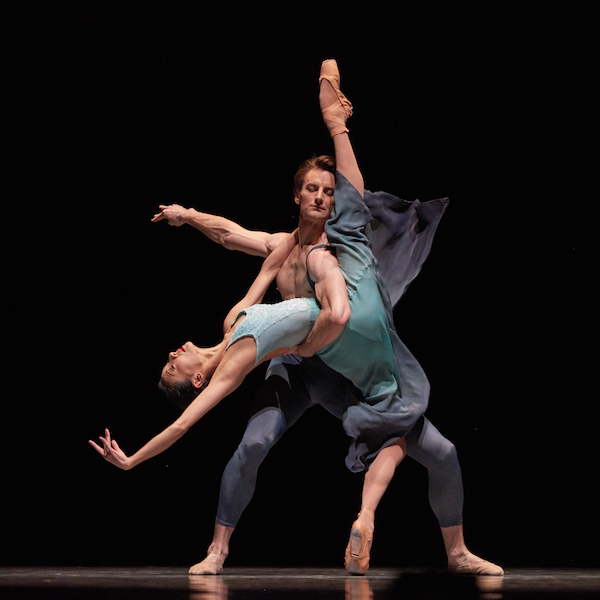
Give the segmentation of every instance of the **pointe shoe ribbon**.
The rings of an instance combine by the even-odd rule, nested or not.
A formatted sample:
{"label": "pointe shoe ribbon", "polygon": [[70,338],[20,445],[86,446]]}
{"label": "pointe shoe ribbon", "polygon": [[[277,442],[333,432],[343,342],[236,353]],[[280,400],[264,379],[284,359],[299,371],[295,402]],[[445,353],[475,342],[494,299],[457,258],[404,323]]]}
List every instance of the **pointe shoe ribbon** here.
{"label": "pointe shoe ribbon", "polygon": [[[357,519],[352,526],[350,537],[345,553],[345,567],[348,572],[353,575],[364,575],[369,568],[370,558],[370,553],[373,537],[373,530],[367,528],[363,522]],[[371,509],[362,509],[366,511]]]}
{"label": "pointe shoe ribbon", "polygon": [[332,137],[341,133],[347,133],[346,121],[352,114],[352,106],[350,102],[340,90],[340,75],[337,63],[334,59],[329,59],[322,62],[319,80],[320,85],[322,80],[326,80],[330,83],[338,98],[334,103],[327,107],[322,109],[322,115]]}
{"label": "pointe shoe ribbon", "polygon": [[448,567],[448,569],[451,573],[465,575],[480,575],[499,576],[504,574],[504,570],[500,566],[485,560],[481,560],[473,563]]}

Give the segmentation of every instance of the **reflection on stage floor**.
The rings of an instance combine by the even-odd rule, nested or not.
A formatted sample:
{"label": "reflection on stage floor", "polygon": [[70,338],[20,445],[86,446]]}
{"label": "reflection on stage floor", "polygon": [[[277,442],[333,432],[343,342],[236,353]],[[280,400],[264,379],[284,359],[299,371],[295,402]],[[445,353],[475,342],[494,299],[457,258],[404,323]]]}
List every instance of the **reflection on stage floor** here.
{"label": "reflection on stage floor", "polygon": [[398,569],[373,569],[364,577],[351,577],[342,569],[307,569],[229,568],[220,576],[189,576],[184,568],[98,568],[0,567],[0,599],[97,599],[109,597],[113,600],[124,598],[205,600],[276,599],[380,600],[390,598],[405,600],[416,598],[421,600],[477,598],[485,600],[555,598],[600,598],[600,570],[566,569],[508,569],[504,577],[457,577],[440,570]]}

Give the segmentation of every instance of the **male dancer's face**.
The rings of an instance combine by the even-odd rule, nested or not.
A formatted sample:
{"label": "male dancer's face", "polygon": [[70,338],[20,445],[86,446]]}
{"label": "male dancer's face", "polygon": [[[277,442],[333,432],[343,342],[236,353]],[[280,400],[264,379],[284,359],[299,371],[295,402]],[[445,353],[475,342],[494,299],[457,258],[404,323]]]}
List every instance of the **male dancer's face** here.
{"label": "male dancer's face", "polygon": [[309,171],[305,176],[302,188],[295,198],[295,202],[299,205],[301,218],[307,219],[312,221],[321,220],[325,221],[329,218],[334,205],[334,201],[335,179],[333,174],[328,171],[315,168]]}

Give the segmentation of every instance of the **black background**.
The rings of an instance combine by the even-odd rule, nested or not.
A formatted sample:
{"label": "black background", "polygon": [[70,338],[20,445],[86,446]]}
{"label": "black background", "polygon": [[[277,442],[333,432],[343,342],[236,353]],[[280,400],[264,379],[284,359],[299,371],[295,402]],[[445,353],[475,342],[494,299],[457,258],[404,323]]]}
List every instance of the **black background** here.
{"label": "black background", "polygon": [[[8,136],[3,214],[5,318],[0,503],[0,560],[7,565],[188,565],[202,558],[211,538],[221,472],[243,433],[249,401],[263,374],[261,368],[169,451],[126,474],[103,462],[86,443],[109,427],[126,452],[132,452],[177,417],[155,386],[167,352],[190,338],[201,346],[218,342],[222,319],[259,270],[259,259],[221,249],[190,228],[149,223],[159,204],[176,202],[229,217],[254,230],[292,230],[298,218],[291,192],[293,171],[308,156],[333,150],[319,113],[317,77],[321,60],[334,55],[342,68],[344,90],[356,108],[349,127],[367,187],[423,200],[449,195],[450,202],[424,269],[396,310],[397,331],[425,368],[433,386],[428,416],[459,449],[466,491],[465,532],[470,549],[506,566],[598,566],[597,371],[595,321],[597,186],[591,187],[597,160],[592,104],[598,74],[593,68],[595,15],[581,2],[492,2],[399,3],[392,9],[372,3],[352,10],[305,4],[269,9],[225,2],[209,10],[96,5],[67,10],[26,4],[6,21],[10,31],[5,50]],[[276,447],[261,468],[258,491],[234,535],[229,565],[339,566],[350,525],[359,507],[361,478],[344,470],[347,441],[339,423],[319,407],[310,410]],[[443,565],[441,535],[428,505],[424,470],[406,460],[379,509],[372,565]]]}

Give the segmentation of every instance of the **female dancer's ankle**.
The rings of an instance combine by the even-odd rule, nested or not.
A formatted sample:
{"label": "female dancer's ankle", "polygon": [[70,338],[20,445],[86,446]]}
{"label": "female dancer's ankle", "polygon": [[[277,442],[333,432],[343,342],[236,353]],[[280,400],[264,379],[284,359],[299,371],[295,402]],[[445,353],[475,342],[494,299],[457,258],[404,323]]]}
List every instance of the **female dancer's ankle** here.
{"label": "female dancer's ankle", "polygon": [[360,520],[369,530],[374,531],[374,518],[375,514],[373,509],[367,507],[363,507],[360,512],[358,516],[358,520]]}

